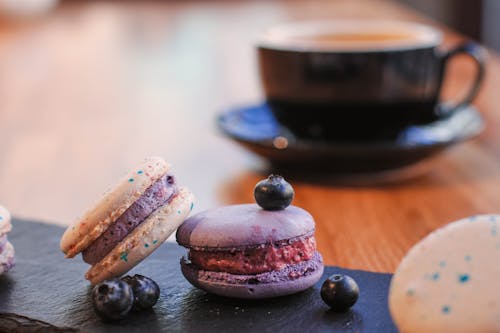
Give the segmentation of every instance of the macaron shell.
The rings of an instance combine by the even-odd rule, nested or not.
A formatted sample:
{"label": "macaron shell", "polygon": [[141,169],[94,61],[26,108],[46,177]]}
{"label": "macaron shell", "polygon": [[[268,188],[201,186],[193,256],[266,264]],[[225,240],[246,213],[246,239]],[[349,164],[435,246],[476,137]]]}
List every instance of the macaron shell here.
{"label": "macaron shell", "polygon": [[189,214],[193,205],[194,197],[188,189],[184,188],[180,188],[177,194],[170,203],[158,209],[154,212],[120,243],[104,258],[98,263],[90,268],[85,277],[94,285],[104,280],[124,274],[140,262],[149,255],[165,241],[185,219]]}
{"label": "macaron shell", "polygon": [[290,206],[283,210],[275,211],[267,211],[255,204],[245,204],[220,207],[205,211],[191,217],[178,229],[176,237],[179,244],[186,247],[215,248],[228,248],[255,245],[294,238],[314,232],[314,220],[308,212],[298,207]]}
{"label": "macaron shell", "polygon": [[14,257],[15,253],[14,248],[11,243],[7,241],[4,246],[1,252],[0,253],[0,275],[6,272],[12,268],[15,264]]}
{"label": "macaron shell", "polygon": [[[194,265],[187,264],[184,260],[181,260],[181,270],[186,279],[193,285],[201,289],[213,294],[226,297],[248,299],[260,299],[284,296],[289,295],[308,289],[317,283],[320,279],[323,273],[324,268],[322,260],[316,269],[306,275],[293,279],[289,278],[284,271],[282,281],[256,284],[250,283],[241,284],[231,283],[224,281],[213,281],[204,278],[205,274]],[[221,273],[223,274],[232,275],[227,273]],[[280,274],[280,271],[274,273]]]}
{"label": "macaron shell", "polygon": [[400,264],[391,282],[389,297],[389,305],[391,314],[400,331],[405,333],[422,332],[465,332],[500,332],[500,215],[480,215],[461,220],[450,224],[432,233],[414,246]]}
{"label": "macaron shell", "polygon": [[2,206],[0,206],[0,236],[2,236],[6,234],[11,231],[12,226],[11,225],[11,216],[8,210]]}
{"label": "macaron shell", "polygon": [[77,221],[66,230],[62,237],[60,245],[61,249],[66,255],[69,258],[73,257],[87,247],[105,231],[109,225],[116,221],[151,185],[168,171],[170,167],[161,157],[149,157],[119,181],[118,184],[105,193],[101,199],[89,210],[84,215],[81,219]]}

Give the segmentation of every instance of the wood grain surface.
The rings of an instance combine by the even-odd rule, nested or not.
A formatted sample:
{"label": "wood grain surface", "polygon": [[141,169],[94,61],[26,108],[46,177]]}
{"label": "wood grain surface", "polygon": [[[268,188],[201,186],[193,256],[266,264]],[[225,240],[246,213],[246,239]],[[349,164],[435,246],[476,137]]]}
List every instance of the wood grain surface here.
{"label": "wood grain surface", "polygon": [[[340,1],[263,1],[170,1],[160,2],[138,1],[67,1],[46,16],[22,20],[4,17],[0,21],[0,202],[16,215],[66,225],[82,213],[109,186],[143,157],[151,154],[163,156],[173,164],[179,182],[188,185],[197,197],[196,212],[219,205],[253,201],[253,186],[266,174],[265,163],[222,136],[216,129],[215,116],[226,108],[260,102],[262,98],[253,43],[254,37],[264,28],[280,22],[302,19],[364,18],[371,17],[425,22],[440,27],[445,33],[445,49],[463,38],[394,2],[350,0]],[[500,192],[500,112],[495,110],[500,99],[500,57],[490,52],[487,78],[475,103],[486,119],[487,129],[479,138],[455,147],[435,159],[432,170],[419,178],[392,183],[350,186],[332,183],[318,179],[314,182],[291,179],[296,191],[295,204],[309,210],[316,219],[318,244],[327,264],[385,272],[393,271],[404,254],[415,242],[439,226],[467,215],[498,212]],[[473,67],[465,58],[457,58],[449,69],[442,98],[461,95],[473,73]]]}

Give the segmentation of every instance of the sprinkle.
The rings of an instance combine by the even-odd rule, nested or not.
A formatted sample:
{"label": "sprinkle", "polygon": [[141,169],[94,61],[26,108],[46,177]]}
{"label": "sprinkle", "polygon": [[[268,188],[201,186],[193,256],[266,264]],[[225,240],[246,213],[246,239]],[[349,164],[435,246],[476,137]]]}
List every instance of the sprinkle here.
{"label": "sprinkle", "polygon": [[3,216],[0,216],[0,221],[4,220],[3,219]]}
{"label": "sprinkle", "polygon": [[496,221],[496,217],[493,215],[489,217],[491,218],[489,219],[491,222],[495,222]]}
{"label": "sprinkle", "polygon": [[177,213],[180,214],[181,214],[181,210],[178,210]]}
{"label": "sprinkle", "polygon": [[464,257],[465,261],[470,262],[472,259],[470,255],[467,255]]}
{"label": "sprinkle", "polygon": [[436,273],[432,274],[431,279],[435,281],[439,279],[439,274],[438,272],[434,272]]}
{"label": "sprinkle", "polygon": [[75,226],[72,226],[72,230],[75,230]]}
{"label": "sprinkle", "polygon": [[414,291],[413,289],[408,289],[406,294],[408,295],[406,296],[413,296],[415,292]]}
{"label": "sprinkle", "polygon": [[148,242],[147,244],[146,242],[144,245],[145,248],[148,248],[149,246]]}
{"label": "sprinkle", "polygon": [[469,221],[472,222],[474,222],[477,218],[477,216],[471,216],[470,218],[469,216]]}
{"label": "sprinkle", "polygon": [[143,171],[142,170],[138,170],[137,173],[137,174],[141,175],[139,174],[143,174]]}
{"label": "sprinkle", "polygon": [[444,261],[440,261],[439,266],[441,267],[445,267],[446,265],[446,261],[442,260]]}
{"label": "sprinkle", "polygon": [[497,235],[497,231],[496,226],[493,226],[491,230],[491,234],[492,236],[496,236]]}
{"label": "sprinkle", "polygon": [[190,206],[190,211],[192,211],[194,206],[194,202],[192,202]]}
{"label": "sprinkle", "polygon": [[129,178],[128,180],[129,182],[133,182],[134,180],[134,178]]}
{"label": "sprinkle", "polygon": [[469,281],[470,277],[468,274],[460,274],[458,277],[458,281],[461,283],[465,283]]}
{"label": "sprinkle", "polygon": [[153,240],[152,244],[153,242],[153,245],[157,244],[158,240]]}
{"label": "sprinkle", "polygon": [[122,252],[120,255],[120,259],[124,261],[125,262],[129,261],[128,260],[127,258],[128,254],[127,252]]}
{"label": "sprinkle", "polygon": [[450,306],[446,305],[442,307],[442,311],[445,315],[446,314],[450,313],[451,309]]}

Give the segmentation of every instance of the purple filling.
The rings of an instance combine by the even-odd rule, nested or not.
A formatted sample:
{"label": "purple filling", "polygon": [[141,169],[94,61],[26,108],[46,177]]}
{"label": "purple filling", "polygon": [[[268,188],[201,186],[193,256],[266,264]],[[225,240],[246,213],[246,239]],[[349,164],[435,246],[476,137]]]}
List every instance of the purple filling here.
{"label": "purple filling", "polygon": [[1,236],[0,239],[0,253],[2,253],[5,243],[6,245],[7,239],[7,235],[3,235],[5,236]]}
{"label": "purple filling", "polygon": [[136,202],[135,202],[99,237],[88,247],[82,253],[83,260],[89,264],[93,265],[101,260],[120,242],[153,212],[170,201],[177,191],[175,182],[173,176],[169,175],[164,175],[149,187]]}

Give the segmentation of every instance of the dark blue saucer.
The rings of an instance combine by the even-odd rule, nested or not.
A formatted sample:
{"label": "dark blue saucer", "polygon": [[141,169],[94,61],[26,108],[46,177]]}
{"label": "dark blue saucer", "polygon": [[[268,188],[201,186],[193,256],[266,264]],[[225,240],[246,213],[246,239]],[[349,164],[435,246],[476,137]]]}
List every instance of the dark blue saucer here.
{"label": "dark blue saucer", "polygon": [[484,122],[480,113],[472,106],[463,107],[450,115],[428,124],[422,125],[407,126],[393,137],[384,140],[356,142],[342,141],[327,141],[300,139],[285,127],[278,123],[266,104],[252,106],[239,108],[225,112],[218,117],[218,125],[222,132],[251,151],[269,160],[275,168],[293,171],[318,171],[322,172],[355,174],[391,171],[411,166],[430,158],[449,147],[478,135],[484,127]]}

